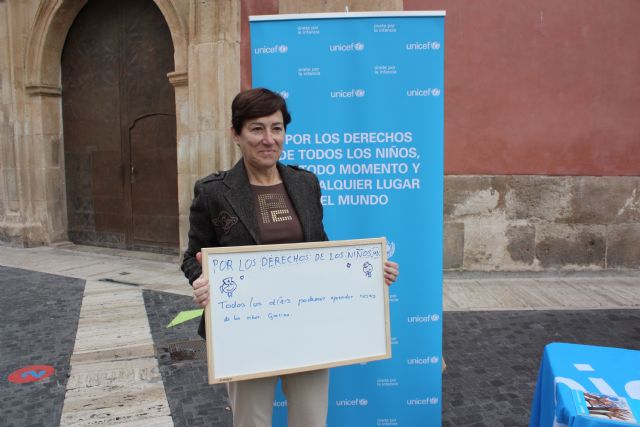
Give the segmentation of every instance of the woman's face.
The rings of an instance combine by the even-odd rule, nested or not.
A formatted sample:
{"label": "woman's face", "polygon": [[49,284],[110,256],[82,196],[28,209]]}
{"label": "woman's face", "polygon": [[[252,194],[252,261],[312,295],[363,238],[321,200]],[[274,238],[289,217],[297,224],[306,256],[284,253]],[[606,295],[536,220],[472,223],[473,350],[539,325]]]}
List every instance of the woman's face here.
{"label": "woman's face", "polygon": [[283,149],[285,134],[285,127],[283,119],[282,112],[279,110],[271,115],[247,120],[242,127],[240,134],[238,134],[232,129],[233,140],[239,147],[246,163],[251,167],[259,171],[266,171],[275,167],[278,160]]}

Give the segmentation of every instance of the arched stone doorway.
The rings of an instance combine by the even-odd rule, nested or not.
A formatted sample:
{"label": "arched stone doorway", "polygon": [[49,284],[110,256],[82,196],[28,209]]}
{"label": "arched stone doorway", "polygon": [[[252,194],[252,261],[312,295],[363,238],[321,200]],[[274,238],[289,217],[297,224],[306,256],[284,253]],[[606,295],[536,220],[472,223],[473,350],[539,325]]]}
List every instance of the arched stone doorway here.
{"label": "arched stone doorway", "polygon": [[[24,148],[30,150],[41,147],[44,168],[42,170],[46,177],[42,202],[27,208],[37,212],[38,206],[44,206],[42,222],[32,223],[30,232],[32,244],[38,241],[38,236],[42,234],[44,243],[68,240],[67,207],[65,185],[64,144],[63,134],[60,77],[60,58],[67,33],[79,11],[87,4],[87,0],[64,0],[58,1],[42,0],[37,10],[34,24],[30,33],[26,55],[26,78],[25,87],[29,98],[25,105],[26,122],[25,127],[25,138],[34,142]],[[153,0],[169,27],[173,49],[175,69],[166,76],[174,86],[176,118],[174,122],[177,127],[177,138],[180,146],[186,145],[189,138],[188,120],[187,49],[186,17],[177,10],[172,0]],[[188,201],[180,199],[180,210],[183,218],[188,210]],[[177,150],[177,163],[185,162],[185,150]],[[181,223],[182,235],[186,235],[185,225]],[[179,180],[181,188],[186,186]],[[135,123],[142,124],[141,120]]]}
{"label": "arched stone doorway", "polygon": [[152,0],[92,0],[80,11],[68,33],[61,59],[65,168],[69,240],[75,243],[170,253],[177,253],[179,247],[176,131],[174,92],[167,76],[174,68],[171,35],[161,13]]}

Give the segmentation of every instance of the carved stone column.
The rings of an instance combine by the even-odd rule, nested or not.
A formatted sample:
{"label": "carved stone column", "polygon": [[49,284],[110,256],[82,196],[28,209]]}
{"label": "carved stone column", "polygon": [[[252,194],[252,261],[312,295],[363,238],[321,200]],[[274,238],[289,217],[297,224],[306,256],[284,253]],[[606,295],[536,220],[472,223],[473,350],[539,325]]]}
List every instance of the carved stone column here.
{"label": "carved stone column", "polygon": [[[181,209],[181,224],[188,228],[188,208],[182,211],[182,201],[191,200],[193,185],[197,179],[219,170],[228,169],[239,157],[239,153],[229,138],[231,101],[240,89],[240,2],[233,0],[200,0],[191,2],[190,18],[189,73],[189,127],[191,131],[189,145],[182,147],[185,164],[179,165]],[[186,239],[186,235],[181,228],[181,238]],[[181,245],[185,248],[186,240],[181,240]]]}

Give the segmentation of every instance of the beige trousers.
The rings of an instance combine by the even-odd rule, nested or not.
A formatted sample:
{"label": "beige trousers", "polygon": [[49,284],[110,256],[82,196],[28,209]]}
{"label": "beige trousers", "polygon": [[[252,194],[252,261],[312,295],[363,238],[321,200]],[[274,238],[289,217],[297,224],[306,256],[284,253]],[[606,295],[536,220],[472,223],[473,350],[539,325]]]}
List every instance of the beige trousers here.
{"label": "beige trousers", "polygon": [[[282,388],[287,400],[288,427],[325,427],[327,414],[329,373],[328,369],[312,371],[279,376],[282,380]],[[272,427],[273,404],[278,376],[227,383],[227,388],[233,413],[233,427]]]}

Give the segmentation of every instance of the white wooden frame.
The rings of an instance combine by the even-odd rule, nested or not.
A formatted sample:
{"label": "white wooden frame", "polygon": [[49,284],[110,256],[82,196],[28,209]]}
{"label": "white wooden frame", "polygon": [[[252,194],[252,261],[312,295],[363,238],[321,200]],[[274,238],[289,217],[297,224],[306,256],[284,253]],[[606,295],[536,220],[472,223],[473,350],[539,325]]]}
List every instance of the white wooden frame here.
{"label": "white wooden frame", "polygon": [[[210,384],[272,376],[367,362],[391,358],[391,349],[388,292],[384,279],[384,264],[386,260],[386,240],[382,238],[275,245],[262,245],[210,248],[203,248],[203,272],[210,282],[210,301],[204,311],[207,343],[208,379]],[[283,301],[282,311],[271,312],[270,302],[277,302],[277,297]],[[281,265],[270,265],[269,260],[298,260],[307,257],[304,262],[285,262]],[[301,297],[302,293],[318,297]],[[335,295],[336,289],[340,289],[340,295]],[[242,262],[245,268],[240,270]]]}

